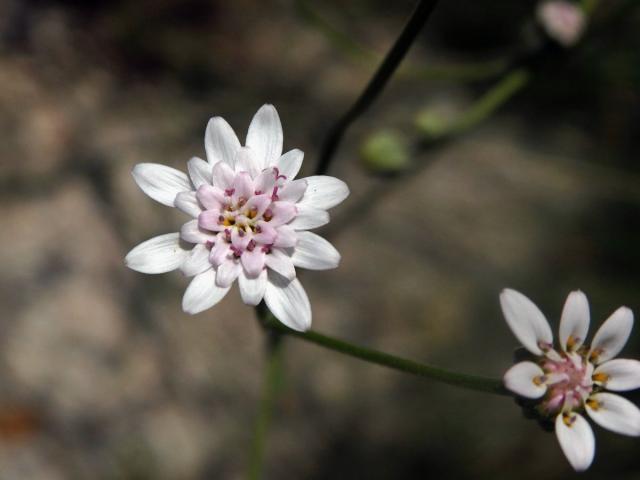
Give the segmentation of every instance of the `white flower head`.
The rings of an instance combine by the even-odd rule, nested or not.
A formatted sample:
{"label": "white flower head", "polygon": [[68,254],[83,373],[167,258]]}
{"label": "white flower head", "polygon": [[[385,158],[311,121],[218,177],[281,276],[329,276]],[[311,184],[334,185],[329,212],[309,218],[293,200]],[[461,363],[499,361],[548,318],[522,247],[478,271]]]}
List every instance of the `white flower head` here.
{"label": "white flower head", "polygon": [[154,274],[180,269],[185,275],[193,278],[184,295],[182,305],[184,311],[193,314],[201,312],[215,305],[225,296],[237,278],[243,303],[257,306],[263,299],[271,311],[282,323],[296,330],[307,330],[311,323],[311,307],[306,293],[296,276],[296,267],[317,270],[331,269],[338,266],[340,255],[329,242],[308,230],[325,225],[330,220],[327,210],[342,202],[350,194],[347,185],[340,180],[329,176],[315,176],[294,180],[302,164],[304,152],[294,149],[282,154],[283,134],[278,113],[272,105],[263,105],[252,119],[244,147],[226,120],[220,117],[211,118],[204,133],[207,161],[194,157],[187,164],[189,175],[175,169],[157,164],[143,163],[135,166],[132,173],[137,184],[148,196],[165,205],[177,208],[191,217],[178,232],[155,237],[135,247],[126,257],[126,264],[135,271]]}
{"label": "white flower head", "polygon": [[625,307],[620,307],[600,327],[589,346],[585,343],[590,321],[589,305],[586,296],[580,291],[570,292],[561,315],[559,334],[560,350],[553,349],[553,335],[547,320],[531,300],[517,291],[506,289],[501,293],[500,302],[505,318],[513,333],[528,351],[535,356],[534,361],[519,362],[506,372],[504,379],[506,388],[518,395],[535,401],[535,410],[540,417],[553,420],[556,434],[562,450],[575,470],[582,471],[590,467],[595,453],[595,442],[592,429],[581,413],[585,412],[597,424],[616,433],[632,436],[640,436],[640,410],[631,401],[605,390],[617,392],[640,388],[640,360],[613,359],[622,349],[630,334],[633,324],[633,312]]}
{"label": "white flower head", "polygon": [[569,1],[559,0],[548,0],[539,4],[537,11],[537,17],[538,21],[549,37],[565,47],[570,47],[576,44],[581,37],[586,27],[587,21],[585,14],[579,5]]}

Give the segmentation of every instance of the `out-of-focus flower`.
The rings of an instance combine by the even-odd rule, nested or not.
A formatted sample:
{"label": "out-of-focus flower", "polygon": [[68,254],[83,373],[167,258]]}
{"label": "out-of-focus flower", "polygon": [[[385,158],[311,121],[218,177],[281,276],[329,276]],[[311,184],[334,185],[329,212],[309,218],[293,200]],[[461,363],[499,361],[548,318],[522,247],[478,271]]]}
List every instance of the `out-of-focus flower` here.
{"label": "out-of-focus flower", "polygon": [[539,22],[549,36],[560,44],[565,47],[570,47],[576,44],[581,37],[586,27],[587,20],[585,14],[578,4],[567,1],[555,0],[541,2],[538,7],[537,12],[537,17]]}
{"label": "out-of-focus flower", "polygon": [[563,451],[573,468],[578,471],[586,470],[592,462],[595,451],[595,442],[592,429],[581,413],[585,411],[592,420],[604,428],[623,435],[640,436],[640,410],[630,401],[620,396],[605,391],[627,391],[640,388],[640,360],[613,359],[622,349],[630,334],[633,324],[633,312],[625,307],[620,307],[600,327],[589,346],[584,343],[590,323],[589,305],[586,296],[580,291],[571,292],[566,301],[561,318],[559,331],[560,349],[554,350],[551,328],[541,311],[525,296],[513,290],[505,289],[500,296],[501,307],[509,327],[525,348],[536,357],[533,361],[518,362],[504,376],[505,387],[522,397],[538,400],[534,408],[541,418],[553,419],[557,438]]}
{"label": "out-of-focus flower", "polygon": [[271,311],[282,323],[296,330],[307,330],[311,323],[311,309],[307,295],[296,275],[296,267],[318,270],[336,268],[341,256],[329,242],[308,230],[325,225],[329,220],[328,210],[343,201],[349,194],[348,186],[340,180],[329,176],[315,176],[294,180],[302,165],[303,152],[297,149],[282,154],[283,134],[279,117],[273,105],[263,105],[251,120],[244,148],[228,123],[222,117],[214,117],[208,123],[205,134],[206,161],[193,157],[188,163],[189,176],[180,171],[163,165],[146,163],[136,165],[133,171],[134,180],[148,196],[165,205],[175,207],[192,217],[178,232],[157,236],[135,247],[126,257],[126,264],[136,271],[152,274],[180,269],[185,275],[194,277],[183,296],[183,310],[194,315],[215,305],[225,296],[237,278],[243,303],[256,306],[263,299]]}

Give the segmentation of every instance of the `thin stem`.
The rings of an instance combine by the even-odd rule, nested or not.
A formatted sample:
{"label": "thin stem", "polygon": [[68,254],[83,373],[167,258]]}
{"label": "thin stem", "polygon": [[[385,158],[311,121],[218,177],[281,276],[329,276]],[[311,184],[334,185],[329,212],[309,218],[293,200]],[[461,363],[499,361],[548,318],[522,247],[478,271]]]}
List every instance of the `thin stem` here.
{"label": "thin stem", "polygon": [[269,331],[267,337],[267,359],[263,389],[259,409],[254,428],[254,434],[251,447],[249,468],[247,478],[250,480],[258,480],[262,477],[264,462],[264,456],[267,433],[270,425],[275,399],[280,387],[282,378],[283,358],[283,337],[278,331]]}
{"label": "thin stem", "polygon": [[316,169],[316,174],[324,174],[328,169],[335,152],[348,127],[362,114],[367,110],[383,89],[393,74],[411,46],[435,7],[437,0],[421,0],[400,35],[380,66],[360,96],[352,106],[332,128],[324,142],[321,150],[318,165]]}
{"label": "thin stem", "polygon": [[347,34],[333,26],[330,21],[323,17],[308,0],[296,0],[296,6],[301,16],[313,27],[314,27],[330,41],[335,46],[354,60],[368,65],[377,63],[378,55],[373,51],[355,41]]}
{"label": "thin stem", "polygon": [[501,79],[498,83],[480,98],[458,118],[447,124],[442,125],[434,124],[434,121],[428,111],[418,116],[417,123],[419,128],[427,135],[431,138],[440,138],[461,133],[472,128],[486,119],[490,116],[501,106],[527,85],[531,77],[530,73],[525,68],[520,68],[510,72]]}
{"label": "thin stem", "polygon": [[[419,79],[429,81],[455,81],[462,82],[475,81],[496,76],[502,72],[509,66],[506,58],[467,63],[458,63],[438,65],[423,65],[412,63],[408,61],[398,68],[397,77],[403,78]],[[296,6],[302,18],[320,33],[337,49],[354,61],[365,67],[370,68],[379,64],[382,58],[376,51],[358,42],[342,30],[336,27],[324,16],[319,12],[314,3],[307,0],[296,0]]]}
{"label": "thin stem", "polygon": [[504,387],[501,380],[491,378],[458,373],[449,371],[436,367],[420,363],[354,344],[312,331],[298,332],[290,329],[282,324],[270,314],[264,317],[263,325],[270,330],[274,330],[280,333],[304,340],[334,351],[372,363],[396,370],[448,384],[472,390],[500,395],[512,395]]}

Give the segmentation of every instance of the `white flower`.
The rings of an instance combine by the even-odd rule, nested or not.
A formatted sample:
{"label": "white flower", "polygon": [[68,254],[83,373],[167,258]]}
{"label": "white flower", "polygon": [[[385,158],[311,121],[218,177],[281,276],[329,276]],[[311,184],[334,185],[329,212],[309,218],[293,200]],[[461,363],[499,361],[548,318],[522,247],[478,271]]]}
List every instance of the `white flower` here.
{"label": "white flower", "polygon": [[543,1],[538,7],[537,12],[537,18],[549,37],[553,39],[563,46],[568,47],[575,45],[582,35],[586,27],[587,20],[585,15],[580,6],[568,1],[559,0]]}
{"label": "white flower", "polygon": [[328,241],[309,231],[329,222],[327,210],[342,202],[349,194],[348,186],[340,180],[329,176],[315,176],[294,180],[303,162],[303,152],[295,149],[282,154],[283,136],[280,119],[273,105],[263,105],[252,119],[244,148],[228,123],[222,117],[214,117],[208,123],[205,134],[206,161],[193,157],[188,163],[189,176],[180,171],[163,165],[146,163],[136,165],[132,173],[136,182],[145,193],[162,204],[177,208],[193,218],[183,225],[180,232],[157,236],[135,247],[126,257],[126,264],[138,272],[154,274],[180,269],[185,275],[194,277],[184,295],[182,305],[185,312],[195,314],[214,306],[225,296],[237,278],[243,303],[256,306],[263,299],[271,311],[282,323],[296,330],[307,330],[311,323],[311,309],[307,295],[296,275],[296,267],[317,270],[331,269],[338,266],[340,255]]}
{"label": "white flower", "polygon": [[625,307],[620,307],[605,321],[596,333],[589,347],[585,343],[590,321],[589,305],[586,296],[580,291],[570,292],[561,315],[559,334],[560,350],[552,349],[553,337],[550,326],[542,313],[527,297],[513,290],[505,289],[500,296],[501,307],[509,327],[525,348],[535,356],[535,360],[518,363],[508,370],[504,377],[505,386],[514,393],[530,399],[539,399],[536,408],[540,417],[555,418],[555,430],[560,446],[573,468],[578,471],[586,470],[592,462],[595,451],[595,443],[592,429],[581,413],[585,411],[594,422],[607,429],[625,435],[640,436],[640,410],[626,398],[605,391],[628,391],[640,388],[640,360],[612,359],[621,351],[629,336],[633,325],[633,312]]}

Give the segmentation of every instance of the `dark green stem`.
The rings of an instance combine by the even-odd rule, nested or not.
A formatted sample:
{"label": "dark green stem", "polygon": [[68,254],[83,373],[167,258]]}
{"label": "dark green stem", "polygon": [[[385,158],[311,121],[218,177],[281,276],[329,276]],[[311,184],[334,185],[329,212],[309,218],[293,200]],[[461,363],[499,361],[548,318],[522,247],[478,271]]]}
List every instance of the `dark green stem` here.
{"label": "dark green stem", "polygon": [[[507,68],[508,62],[504,59],[495,59],[495,60],[437,65],[417,65],[407,61],[398,69],[397,76],[403,78],[419,79],[429,81],[448,81],[469,82],[497,76]],[[309,0],[296,0],[295,4],[302,19],[324,36],[333,46],[354,61],[368,68],[378,65],[382,58],[377,52],[359,43],[344,31],[336,27],[324,16],[318,11],[317,3]]]}
{"label": "dark green stem", "polygon": [[512,395],[505,389],[502,380],[453,372],[436,367],[420,363],[368,348],[357,345],[312,331],[298,332],[290,329],[279,322],[272,315],[268,314],[262,317],[263,325],[269,330],[274,331],[307,341],[331,350],[372,363],[396,370],[452,385],[472,390],[500,395]]}
{"label": "dark green stem", "polygon": [[348,127],[361,115],[367,110],[383,89],[393,74],[411,46],[435,7],[437,0],[421,0],[412,15],[402,32],[378,69],[360,96],[352,106],[334,126],[330,131],[322,146],[316,171],[317,175],[326,173],[336,150]]}
{"label": "dark green stem", "polygon": [[253,439],[252,441],[248,474],[248,480],[258,480],[262,477],[267,433],[271,422],[272,415],[275,399],[280,388],[282,379],[283,359],[283,337],[277,330],[267,332],[267,359],[264,382],[258,415],[255,422]]}

